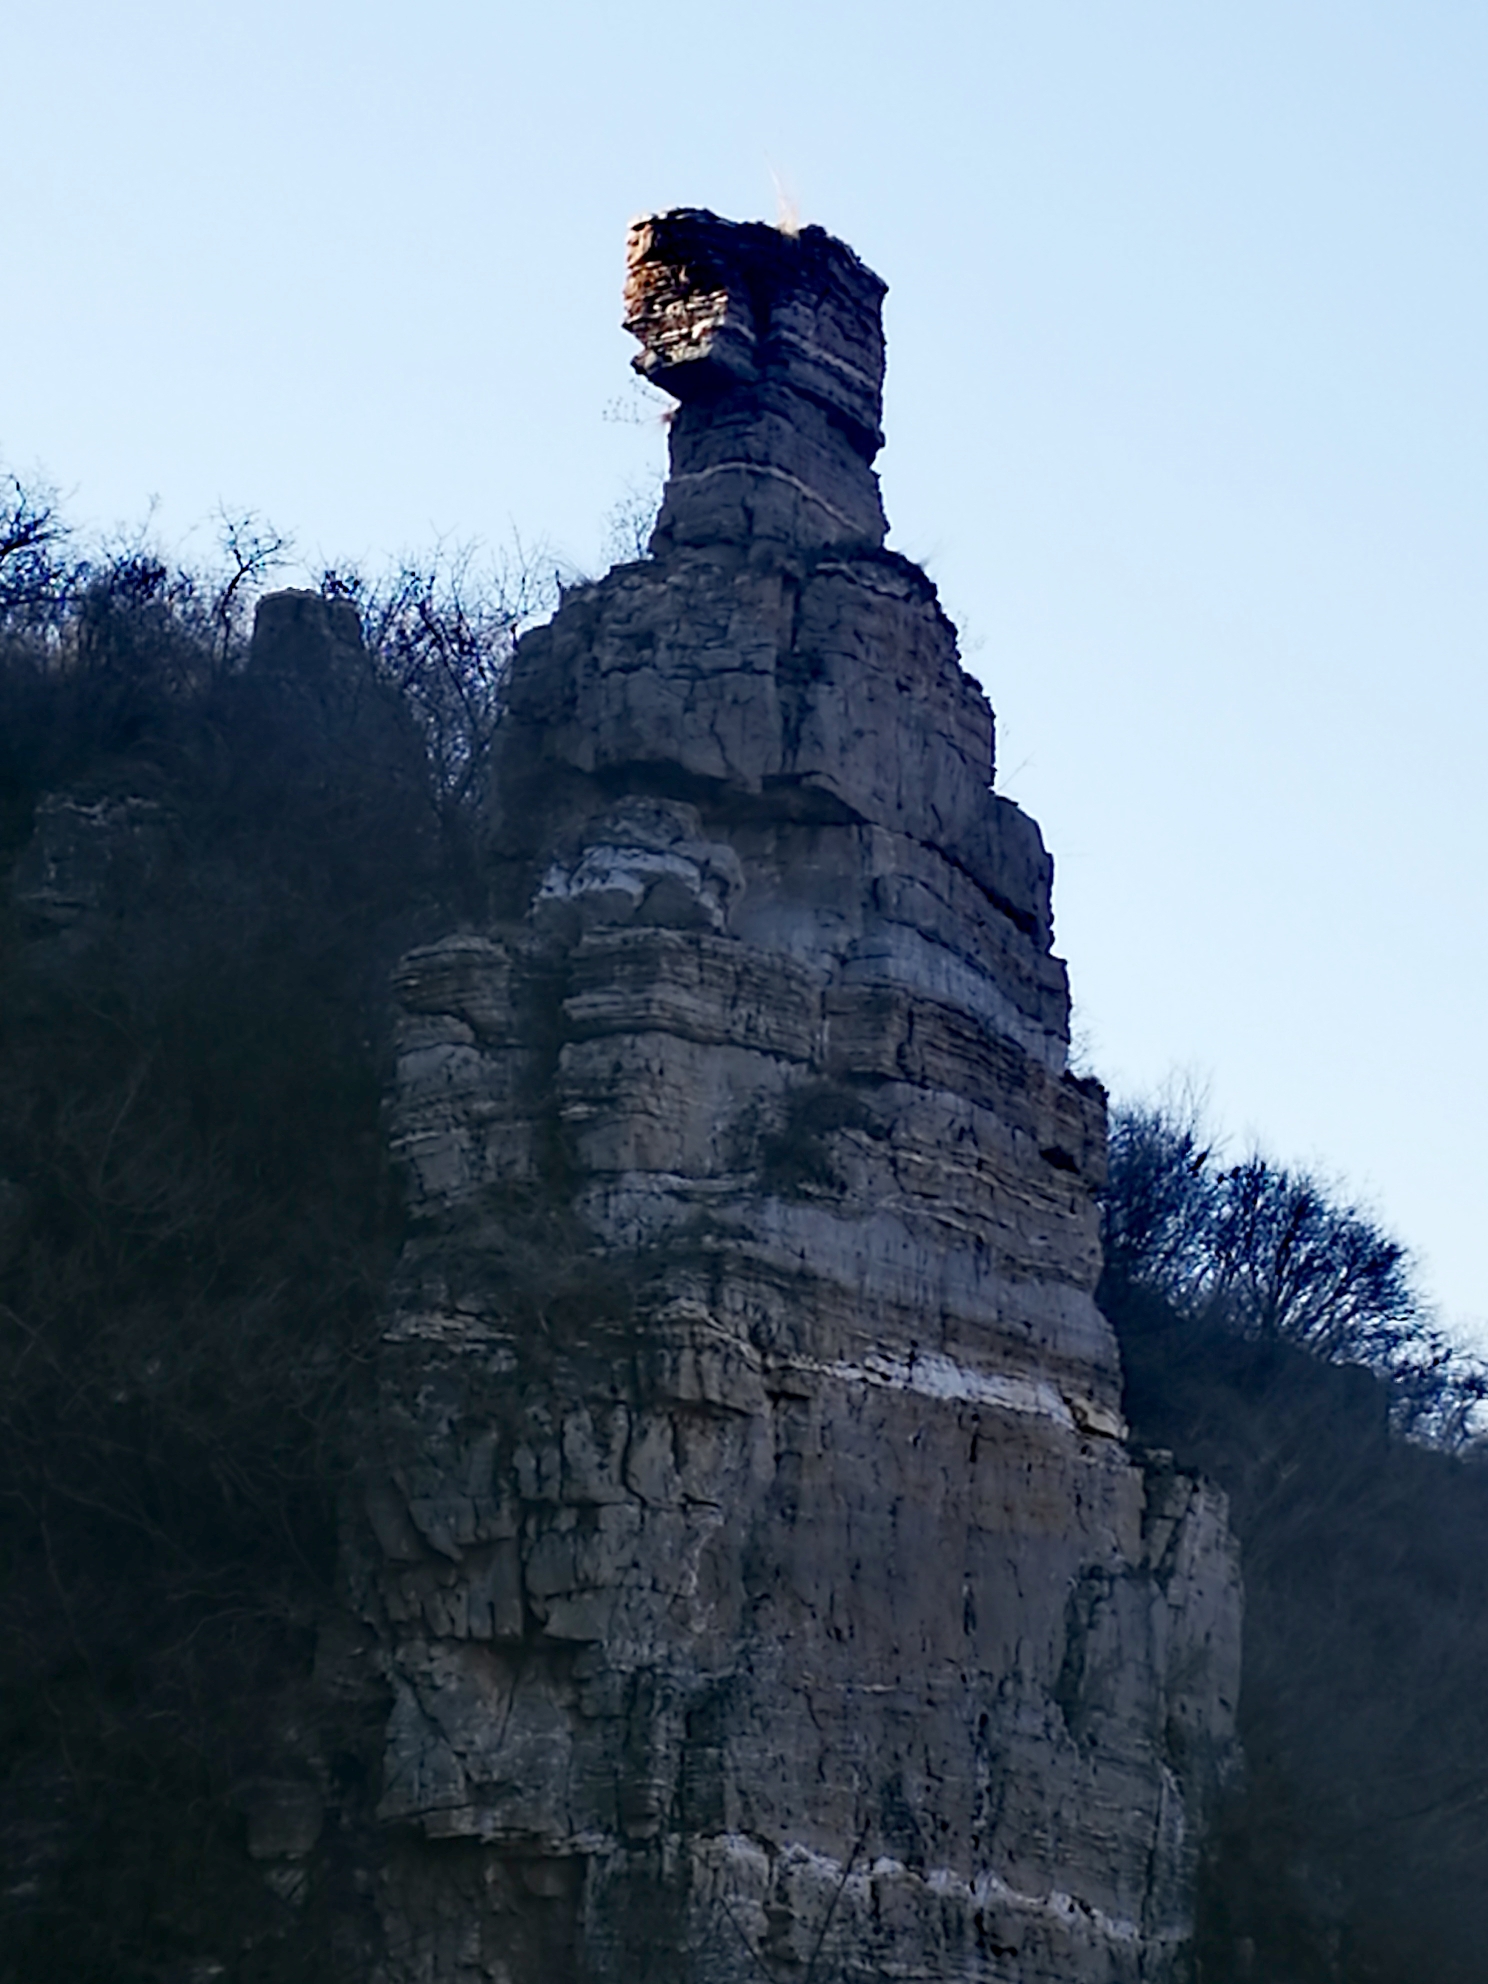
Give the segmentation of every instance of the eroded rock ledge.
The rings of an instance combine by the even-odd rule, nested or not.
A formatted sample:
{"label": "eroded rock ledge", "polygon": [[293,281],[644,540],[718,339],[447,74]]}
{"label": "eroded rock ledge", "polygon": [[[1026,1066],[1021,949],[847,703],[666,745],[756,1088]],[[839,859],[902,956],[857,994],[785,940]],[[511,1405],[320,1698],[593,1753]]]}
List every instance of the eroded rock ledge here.
{"label": "eroded rock ledge", "polygon": [[1066,1070],[1066,973],[1051,951],[1050,864],[1034,824],[992,790],[993,720],[925,576],[885,550],[877,481],[883,284],[820,229],[794,237],[688,210],[640,223],[632,235],[626,321],[643,342],[638,368],[678,398],[671,481],[650,556],[578,591],[517,652],[492,786],[501,826],[496,919],[410,953],[397,974],[401,1046],[391,1124],[415,1220],[383,1342],[361,1518],[347,1541],[350,1591],[367,1631],[326,1667],[380,1671],[392,1691],[382,1799],[383,1984],[841,1978],[1132,1980],[1181,1976],[1203,1799],[1230,1753],[1239,1643],[1236,1563],[1217,1496],[1125,1444],[1116,1346],[1094,1305],[1105,1098]]}

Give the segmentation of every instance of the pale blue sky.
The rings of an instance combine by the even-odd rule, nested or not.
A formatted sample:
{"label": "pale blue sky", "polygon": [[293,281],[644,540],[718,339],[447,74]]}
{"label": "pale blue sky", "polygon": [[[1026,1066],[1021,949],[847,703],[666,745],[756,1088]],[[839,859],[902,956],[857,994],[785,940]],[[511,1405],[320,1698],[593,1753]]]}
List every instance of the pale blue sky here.
{"label": "pale blue sky", "polygon": [[1488,961],[1488,804],[1483,773],[1488,645],[1488,10],[1475,3],[1079,0],[638,7],[594,4],[185,4],[2,0],[0,451],[19,470],[44,469],[84,523],[135,523],[156,496],[159,536],[189,553],[216,504],[256,507],[294,535],[306,563],[519,533],[595,570],[614,504],[660,467],[660,427],[605,416],[632,403],[618,305],[624,229],[633,213],[681,202],[774,219],[773,171],[811,219],[846,237],[891,284],[886,496],[897,545],[929,566],[999,715],[1001,782],[1040,819],[1057,860],[1057,924],[1095,1066],[1119,1092],[1196,1071],[1234,1134],[1341,1171],[1421,1253],[1448,1318],[1488,1325],[1481,1245],[1488,1055],[1480,1035]]}

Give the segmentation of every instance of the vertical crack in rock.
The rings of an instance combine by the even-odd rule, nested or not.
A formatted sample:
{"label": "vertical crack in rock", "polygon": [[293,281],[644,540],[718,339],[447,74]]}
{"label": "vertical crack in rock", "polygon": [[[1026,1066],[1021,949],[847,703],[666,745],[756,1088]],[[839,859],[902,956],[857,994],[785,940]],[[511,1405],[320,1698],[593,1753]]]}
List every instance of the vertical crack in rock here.
{"label": "vertical crack in rock", "polygon": [[649,556],[579,590],[517,649],[492,771],[494,917],[407,955],[396,974],[401,1036],[391,1127],[413,1214],[366,1429],[367,1510],[348,1531],[347,1575],[394,1692],[383,1781],[382,1983],[789,1979],[1148,1980],[1181,1976],[1204,1801],[1232,1753],[1239,1582],[1220,1498],[1125,1444],[1116,1344],[1095,1306],[1105,1096],[1068,1072],[1066,971],[1051,949],[1050,862],[1034,823],[992,790],[993,720],[924,574],[886,550],[878,481],[883,285],[841,242],[679,210],[632,230],[626,308],[642,373],[676,398],[671,478]]}

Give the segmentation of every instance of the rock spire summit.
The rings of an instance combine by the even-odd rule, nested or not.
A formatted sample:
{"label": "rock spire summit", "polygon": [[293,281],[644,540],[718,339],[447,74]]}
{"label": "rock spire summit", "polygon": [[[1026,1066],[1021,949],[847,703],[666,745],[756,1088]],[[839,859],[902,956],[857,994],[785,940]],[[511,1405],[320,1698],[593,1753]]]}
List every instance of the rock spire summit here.
{"label": "rock spire summit", "polygon": [[681,402],[671,428],[671,476],[655,549],[673,544],[769,540],[799,548],[881,546],[886,528],[872,463],[884,440],[881,426],[884,353],[881,307],[886,285],[844,244],[814,225],[792,234],[761,223],[733,223],[700,209],[681,209],[635,222],[628,239],[625,325],[643,346],[632,362],[640,375]]}

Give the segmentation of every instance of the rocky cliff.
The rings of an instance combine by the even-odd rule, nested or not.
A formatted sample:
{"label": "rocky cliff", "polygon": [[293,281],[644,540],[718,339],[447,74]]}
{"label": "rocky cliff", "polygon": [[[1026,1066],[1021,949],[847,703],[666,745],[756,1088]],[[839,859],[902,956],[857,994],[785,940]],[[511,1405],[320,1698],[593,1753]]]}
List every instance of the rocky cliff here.
{"label": "rocky cliff", "polygon": [[1034,823],[993,790],[993,719],[924,573],[887,549],[878,481],[883,285],[841,242],[682,211],[641,222],[630,237],[627,313],[643,374],[674,397],[670,480],[649,556],[578,590],[518,647],[492,774],[495,914],[403,958],[393,1134],[412,1215],[361,1441],[367,1469],[345,1547],[351,1621],[322,1646],[323,1688],[390,1687],[375,1882],[383,1984],[785,1979],[1130,1980],[1181,1977],[1204,1795],[1227,1760],[1238,1680],[1238,1575],[1220,1498],[1126,1442],[1115,1343],[1095,1305],[1104,1095],[1068,1071],[1066,971],[1051,951],[1050,863]]}

